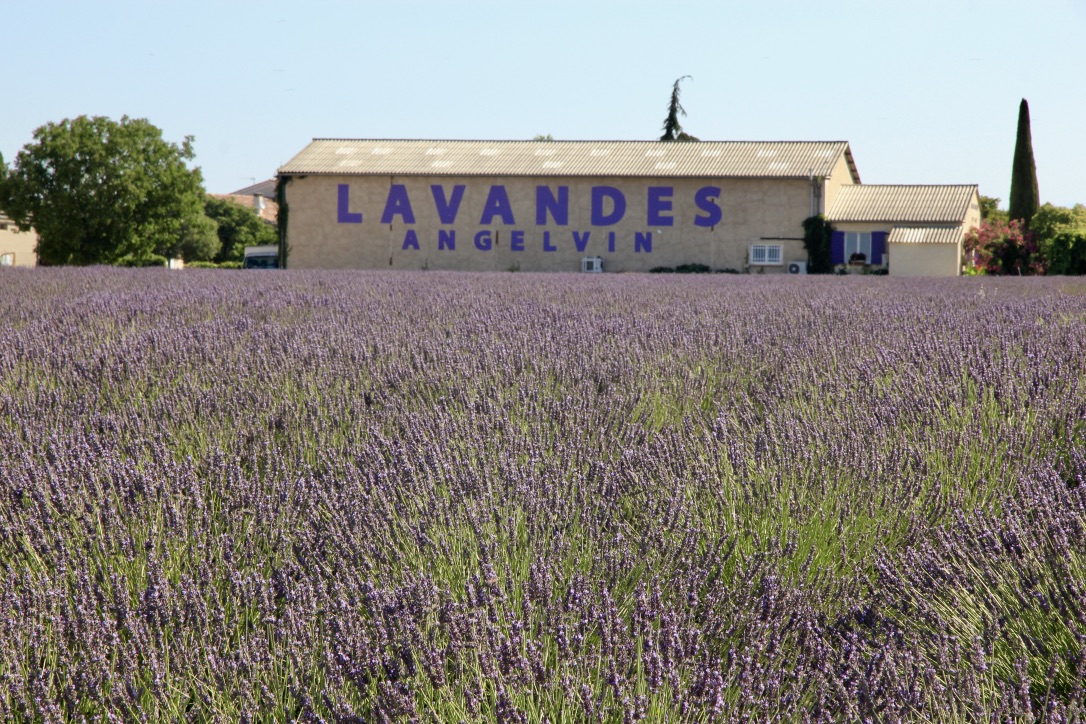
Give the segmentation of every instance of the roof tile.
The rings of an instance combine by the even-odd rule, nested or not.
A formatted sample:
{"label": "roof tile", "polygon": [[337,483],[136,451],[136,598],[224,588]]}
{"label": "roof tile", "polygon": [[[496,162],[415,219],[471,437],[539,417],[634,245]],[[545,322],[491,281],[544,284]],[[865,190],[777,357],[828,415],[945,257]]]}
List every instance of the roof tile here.
{"label": "roof tile", "polygon": [[841,188],[827,216],[831,221],[840,222],[962,223],[965,218],[977,189],[976,185],[862,185],[858,184]]}
{"label": "roof tile", "polygon": [[892,244],[898,243],[913,244],[957,244],[963,237],[963,230],[959,227],[911,227],[904,226],[892,228],[887,241]]}

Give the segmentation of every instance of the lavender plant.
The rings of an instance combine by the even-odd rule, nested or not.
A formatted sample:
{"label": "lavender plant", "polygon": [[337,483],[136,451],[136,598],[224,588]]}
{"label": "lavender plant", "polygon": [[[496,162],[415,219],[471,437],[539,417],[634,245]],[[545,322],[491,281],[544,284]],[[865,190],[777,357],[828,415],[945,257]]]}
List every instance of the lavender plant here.
{"label": "lavender plant", "polygon": [[1086,704],[1086,285],[1056,278],[955,280],[287,272],[40,269],[0,272],[0,719],[16,721],[417,721],[584,722],[764,720],[851,721],[1082,720]]}

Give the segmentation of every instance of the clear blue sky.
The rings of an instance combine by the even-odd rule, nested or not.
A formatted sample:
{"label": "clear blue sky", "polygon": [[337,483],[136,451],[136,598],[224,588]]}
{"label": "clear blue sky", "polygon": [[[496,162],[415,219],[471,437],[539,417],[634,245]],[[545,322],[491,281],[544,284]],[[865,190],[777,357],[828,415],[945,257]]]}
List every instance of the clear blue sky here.
{"label": "clear blue sky", "polygon": [[605,1],[553,0],[544,3],[386,0],[380,2],[191,0],[183,3],[152,0],[4,0],[0,8],[4,84],[0,96],[0,152],[10,164],[40,124],[81,115],[146,117],[176,143],[191,134],[208,191],[224,193],[270,177],[313,137],[483,139],[526,139],[549,132],[557,139],[653,139],[659,135],[672,82],[683,74],[684,129],[705,140],[844,140],[850,143],[864,183],[978,183],[981,193],[1007,201],[1019,101],[1029,100],[1041,200],[1065,206],[1086,200],[1086,0],[827,0]]}

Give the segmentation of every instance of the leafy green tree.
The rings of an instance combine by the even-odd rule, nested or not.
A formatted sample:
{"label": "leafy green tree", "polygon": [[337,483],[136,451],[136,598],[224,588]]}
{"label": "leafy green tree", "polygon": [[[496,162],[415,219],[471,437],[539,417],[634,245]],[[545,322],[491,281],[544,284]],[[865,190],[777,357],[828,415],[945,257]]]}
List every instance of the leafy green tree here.
{"label": "leafy green tree", "polygon": [[1005,222],[1010,220],[1006,211],[999,208],[1000,198],[980,195],[980,208],[982,220],[990,220],[994,222]]}
{"label": "leafy green tree", "polygon": [[834,229],[831,223],[822,214],[806,218],[803,223],[804,233],[804,246],[808,254],[808,272],[812,274],[829,274],[833,272],[833,267],[831,253],[831,242]]}
{"label": "leafy green tree", "polygon": [[699,139],[686,133],[682,128],[678,116],[687,116],[686,112],[680,101],[680,84],[682,80],[692,77],[687,75],[679,78],[674,82],[668,109],[668,114],[663,125],[663,134],[659,141],[698,141]]}
{"label": "leafy green tree", "polygon": [[1077,275],[1086,274],[1086,206],[1079,204],[1071,208],[1061,207],[1046,203],[1039,208],[1032,218],[1030,231],[1036,239],[1041,252],[1047,262],[1047,273],[1055,275]]}
{"label": "leafy green tree", "polygon": [[1086,227],[1061,231],[1044,241],[1041,245],[1041,251],[1044,256],[1047,266],[1046,274],[1055,275],[1086,275]]}
{"label": "leafy green tree", "polygon": [[245,247],[252,245],[270,245],[278,243],[278,234],[275,227],[263,221],[252,208],[224,199],[210,196],[206,199],[205,214],[217,223],[217,233],[221,246],[214,258],[215,262],[242,261]]}
{"label": "leafy green tree", "polygon": [[219,252],[222,244],[218,235],[218,224],[204,213],[183,221],[180,234],[170,246],[157,248],[154,253],[170,258],[182,258],[186,263],[201,261],[212,261]]}
{"label": "leafy green tree", "polygon": [[187,225],[200,224],[204,195],[201,172],[185,165],[194,158],[191,135],[180,146],[163,140],[161,131],[145,119],[123,118],[118,122],[105,117],[79,117],[41,126],[34,133],[34,141],[23,148],[0,181],[0,208],[23,230],[33,226],[39,236],[37,255],[42,265],[113,263],[122,259],[149,258],[156,249],[167,249],[181,237]]}
{"label": "leafy green tree", "polygon": [[1071,208],[1056,206],[1050,203],[1044,203],[1035,213],[1031,221],[1030,230],[1037,236],[1039,241],[1049,238],[1061,232],[1080,228],[1086,230],[1086,206],[1079,204]]}
{"label": "leafy green tree", "polygon": [[1008,214],[1010,219],[1022,221],[1023,229],[1028,230],[1033,216],[1040,204],[1037,176],[1032,146],[1029,109],[1026,99],[1022,99],[1020,106],[1015,149],[1014,154]]}

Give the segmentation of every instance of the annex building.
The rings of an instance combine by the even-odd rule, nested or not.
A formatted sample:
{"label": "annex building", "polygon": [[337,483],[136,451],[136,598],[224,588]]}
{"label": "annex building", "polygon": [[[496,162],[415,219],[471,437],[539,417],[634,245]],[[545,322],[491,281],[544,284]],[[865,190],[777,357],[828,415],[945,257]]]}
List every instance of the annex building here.
{"label": "annex building", "polygon": [[824,213],[835,225],[831,258],[841,270],[946,276],[960,274],[962,237],[981,221],[977,186],[906,186],[862,185],[848,142],[468,141],[315,139],[278,171],[287,267],[312,268],[575,271],[601,266],[605,272],[639,271],[690,264],[750,273],[803,273],[807,257],[803,244],[803,220]]}
{"label": "annex building", "polygon": [[16,224],[4,214],[0,212],[0,267],[23,266],[35,266],[37,262],[36,248],[37,244],[37,234],[33,231],[20,231]]}

